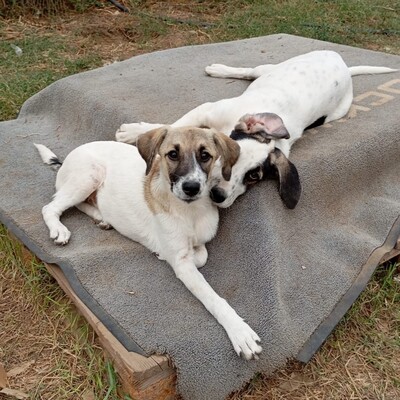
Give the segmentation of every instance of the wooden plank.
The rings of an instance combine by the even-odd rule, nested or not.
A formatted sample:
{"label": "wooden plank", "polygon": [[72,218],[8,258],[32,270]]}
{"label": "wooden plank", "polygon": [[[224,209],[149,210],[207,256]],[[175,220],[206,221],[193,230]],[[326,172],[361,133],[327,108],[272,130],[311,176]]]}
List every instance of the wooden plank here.
{"label": "wooden plank", "polygon": [[127,351],[123,345],[116,339],[102,323],[79,298],[72,289],[59,266],[52,264],[45,264],[49,272],[57,281],[60,286],[76,306],[79,312],[92,327],[98,336],[101,345],[111,359],[118,374],[122,385],[123,391],[138,400],[174,400],[176,393],[176,374],[167,357],[156,355],[145,357],[136,353]]}
{"label": "wooden plank", "polygon": [[395,247],[389,252],[385,254],[382,258],[380,262],[380,264],[382,264],[395,258],[399,256],[400,254],[400,238],[399,238]]}

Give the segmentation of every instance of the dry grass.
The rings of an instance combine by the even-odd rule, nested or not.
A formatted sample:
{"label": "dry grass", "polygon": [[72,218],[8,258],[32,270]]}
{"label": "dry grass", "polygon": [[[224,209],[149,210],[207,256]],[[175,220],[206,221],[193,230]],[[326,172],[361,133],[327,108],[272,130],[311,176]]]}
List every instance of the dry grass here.
{"label": "dry grass", "polygon": [[82,319],[56,282],[51,278],[43,265],[39,262],[21,245],[10,237],[4,228],[0,229],[0,358],[7,373],[10,388],[27,393],[30,399],[40,399],[53,400],[79,398],[91,395],[101,399],[107,387],[106,365],[103,359],[103,353],[92,330]]}
{"label": "dry grass", "polygon": [[371,282],[345,318],[338,326],[333,334],[307,365],[292,361],[289,366],[277,372],[274,377],[269,379],[260,375],[245,389],[230,400],[281,400],[285,399],[296,400],[320,400],[371,399],[394,400],[400,398],[400,380],[399,376],[400,366],[400,265],[389,264],[380,268]]}

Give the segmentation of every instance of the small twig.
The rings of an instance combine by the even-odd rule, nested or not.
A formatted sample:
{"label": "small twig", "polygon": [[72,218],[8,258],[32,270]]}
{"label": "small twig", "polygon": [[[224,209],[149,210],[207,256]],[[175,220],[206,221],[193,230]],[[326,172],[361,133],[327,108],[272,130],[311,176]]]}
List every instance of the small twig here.
{"label": "small twig", "polygon": [[129,12],[129,9],[115,0],[107,0],[119,9],[124,12]]}
{"label": "small twig", "polygon": [[378,8],[383,9],[389,11],[398,12],[398,10],[394,8],[382,6],[376,6],[372,8]]}
{"label": "small twig", "polygon": [[39,133],[30,133],[32,134],[22,135],[16,135],[16,137],[25,138],[35,135],[42,135]]}

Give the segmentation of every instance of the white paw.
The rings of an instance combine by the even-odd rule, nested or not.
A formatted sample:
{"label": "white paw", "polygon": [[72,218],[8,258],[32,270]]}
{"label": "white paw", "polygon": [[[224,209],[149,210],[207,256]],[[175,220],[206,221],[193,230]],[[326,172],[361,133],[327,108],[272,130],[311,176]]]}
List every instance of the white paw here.
{"label": "white paw", "polygon": [[262,352],[262,348],[259,343],[261,342],[259,337],[242,319],[235,321],[231,329],[227,330],[228,335],[233,345],[234,349],[239,356],[247,360],[255,359],[256,361],[259,357],[257,356]]}
{"label": "white paw", "polygon": [[137,137],[146,132],[152,129],[152,124],[145,123],[143,122],[139,122],[141,123],[122,124],[116,133],[116,140],[120,142],[128,143],[132,144],[136,143]]}
{"label": "white paw", "polygon": [[223,77],[225,76],[227,71],[227,67],[225,65],[221,64],[213,64],[209,66],[208,65],[205,69],[205,72],[209,75],[215,77]]}
{"label": "white paw", "polygon": [[199,268],[203,267],[206,263],[208,256],[208,252],[205,246],[206,245],[202,245],[194,248],[194,262],[197,268]]}
{"label": "white paw", "polygon": [[59,245],[63,245],[67,244],[71,236],[71,232],[63,225],[60,224],[60,226],[51,229],[50,232],[50,238],[54,240],[54,243]]}

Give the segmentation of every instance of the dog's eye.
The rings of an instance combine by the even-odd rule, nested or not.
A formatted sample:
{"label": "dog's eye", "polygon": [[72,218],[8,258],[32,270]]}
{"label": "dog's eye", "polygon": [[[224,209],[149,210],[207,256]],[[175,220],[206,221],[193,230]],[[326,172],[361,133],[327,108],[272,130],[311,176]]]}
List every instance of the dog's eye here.
{"label": "dog's eye", "polygon": [[210,160],[211,159],[211,155],[206,151],[202,151],[200,154],[200,158],[202,162],[206,162]]}
{"label": "dog's eye", "polygon": [[248,178],[251,180],[257,180],[259,179],[259,175],[258,172],[253,172],[249,174]]}
{"label": "dog's eye", "polygon": [[258,168],[252,170],[247,172],[245,176],[245,182],[248,183],[254,183],[259,181],[260,179],[261,181],[261,176],[260,169]]}
{"label": "dog's eye", "polygon": [[171,150],[171,151],[167,153],[167,155],[169,158],[169,159],[173,161],[177,161],[178,159],[178,152],[175,150]]}

